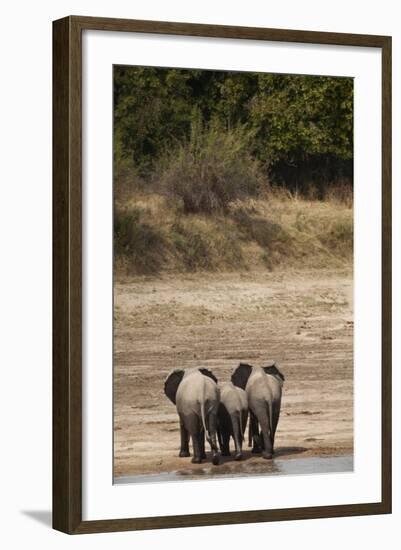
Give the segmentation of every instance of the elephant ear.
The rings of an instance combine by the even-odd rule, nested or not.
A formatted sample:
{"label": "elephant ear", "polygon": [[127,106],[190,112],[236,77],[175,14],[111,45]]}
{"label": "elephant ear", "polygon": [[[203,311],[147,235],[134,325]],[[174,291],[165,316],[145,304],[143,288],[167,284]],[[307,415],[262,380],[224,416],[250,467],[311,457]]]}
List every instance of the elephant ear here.
{"label": "elephant ear", "polygon": [[173,404],[176,404],[176,394],[180,383],[184,375],[184,369],[176,369],[170,373],[166,379],[164,385],[164,390],[167,397],[171,400]]}
{"label": "elephant ear", "polygon": [[270,364],[270,365],[262,367],[266,374],[269,374],[276,377],[280,378],[283,383],[285,379],[284,375],[279,371],[279,370],[274,362]]}
{"label": "elephant ear", "polygon": [[232,383],[236,386],[241,388],[245,390],[246,385],[251,374],[253,368],[250,364],[241,363],[233,372],[231,379]]}
{"label": "elephant ear", "polygon": [[217,385],[218,381],[216,377],[213,373],[213,372],[208,369],[204,368],[199,368],[198,370],[205,376],[211,378]]}

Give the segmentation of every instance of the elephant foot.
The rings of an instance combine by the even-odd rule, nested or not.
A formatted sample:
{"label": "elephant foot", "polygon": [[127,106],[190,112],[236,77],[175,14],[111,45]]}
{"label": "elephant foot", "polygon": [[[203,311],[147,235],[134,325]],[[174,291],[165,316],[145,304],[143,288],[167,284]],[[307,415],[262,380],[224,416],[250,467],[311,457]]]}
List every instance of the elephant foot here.
{"label": "elephant foot", "polygon": [[179,457],[189,457],[190,455],[189,451],[187,450],[180,450],[179,455]]}
{"label": "elephant foot", "polygon": [[207,457],[205,452],[204,451],[201,455],[201,459],[206,459]]}
{"label": "elephant foot", "polygon": [[223,451],[222,454],[223,457],[227,457],[231,456],[231,453],[228,451]]}
{"label": "elephant foot", "polygon": [[273,458],[273,454],[270,452],[264,450],[262,454],[262,456],[264,459],[268,459],[269,460]]}
{"label": "elephant foot", "polygon": [[235,454],[234,459],[234,460],[238,461],[242,460],[243,456],[242,452],[239,452]]}
{"label": "elephant foot", "polygon": [[262,449],[258,446],[254,446],[251,451],[252,454],[260,454],[262,451]]}
{"label": "elephant foot", "polygon": [[220,454],[218,453],[214,453],[216,454],[213,454],[212,462],[215,466],[219,465],[220,461]]}
{"label": "elephant foot", "polygon": [[194,456],[191,461],[191,462],[195,464],[199,464],[202,463],[202,459],[203,458],[199,457]]}

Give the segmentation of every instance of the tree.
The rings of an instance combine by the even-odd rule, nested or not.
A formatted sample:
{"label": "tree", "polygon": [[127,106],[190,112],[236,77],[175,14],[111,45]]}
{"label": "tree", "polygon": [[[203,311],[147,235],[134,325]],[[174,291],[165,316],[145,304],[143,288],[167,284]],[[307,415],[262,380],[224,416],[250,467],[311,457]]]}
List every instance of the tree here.
{"label": "tree", "polygon": [[349,78],[201,70],[119,66],[115,68],[114,81],[115,162],[131,159],[140,173],[146,177],[152,173],[160,157],[190,139],[191,125],[194,110],[200,113],[205,126],[216,120],[222,129],[229,131],[239,126],[248,128],[254,137],[249,147],[251,153],[272,176],[274,180],[290,187],[298,187],[302,190],[312,183],[321,187],[341,177],[352,179],[353,135],[353,80]]}

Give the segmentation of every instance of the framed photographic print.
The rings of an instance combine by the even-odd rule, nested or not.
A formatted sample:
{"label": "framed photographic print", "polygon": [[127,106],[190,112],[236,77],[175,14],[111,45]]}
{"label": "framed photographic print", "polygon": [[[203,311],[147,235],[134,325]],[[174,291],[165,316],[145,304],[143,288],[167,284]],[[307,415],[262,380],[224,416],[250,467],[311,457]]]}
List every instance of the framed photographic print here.
{"label": "framed photographic print", "polygon": [[391,513],[391,37],[98,18],[71,16],[53,23],[53,255],[53,527],[69,534]]}

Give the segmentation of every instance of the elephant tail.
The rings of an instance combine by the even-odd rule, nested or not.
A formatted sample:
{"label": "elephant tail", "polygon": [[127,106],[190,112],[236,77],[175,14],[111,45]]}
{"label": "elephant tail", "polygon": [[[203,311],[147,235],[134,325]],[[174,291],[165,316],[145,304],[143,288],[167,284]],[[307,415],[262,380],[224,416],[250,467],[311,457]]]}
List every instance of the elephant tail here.
{"label": "elephant tail", "polygon": [[250,410],[249,409],[249,413],[248,431],[248,447],[252,447],[253,443],[253,439],[252,424],[252,414]]}
{"label": "elephant tail", "polygon": [[205,409],[205,401],[206,400],[202,399],[200,404],[201,418],[204,431],[206,437],[209,443],[210,443],[210,438],[209,438],[206,426]]}
{"label": "elephant tail", "polygon": [[240,410],[239,413],[239,422],[240,428],[241,444],[244,440],[244,432],[243,423],[242,414],[242,410]]}
{"label": "elephant tail", "polygon": [[272,451],[273,449],[274,439],[274,435],[273,416],[273,404],[272,400],[268,400],[267,404],[269,419],[270,436],[272,447]]}

